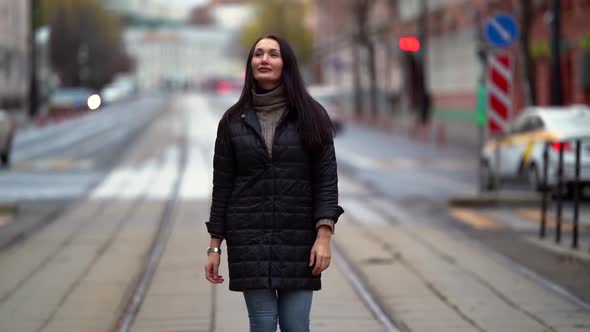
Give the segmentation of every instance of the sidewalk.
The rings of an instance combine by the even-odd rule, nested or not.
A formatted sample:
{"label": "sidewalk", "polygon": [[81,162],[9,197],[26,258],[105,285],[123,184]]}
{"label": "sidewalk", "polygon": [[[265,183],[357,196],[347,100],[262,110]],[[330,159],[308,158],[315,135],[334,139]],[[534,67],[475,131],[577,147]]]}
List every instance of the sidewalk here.
{"label": "sidewalk", "polygon": [[[248,317],[242,293],[229,291],[226,256],[222,254],[222,264],[219,272],[227,280],[221,285],[211,285],[204,277],[204,267],[206,263],[205,249],[209,243],[209,238],[204,228],[203,220],[207,218],[208,206],[207,202],[194,202],[186,201],[179,205],[179,212],[176,217],[174,229],[140,312],[132,328],[133,332],[194,331],[235,332],[248,330]],[[323,275],[323,286],[321,291],[314,293],[311,331],[348,331],[352,332],[363,331],[384,331],[359,298],[337,265],[333,264]]]}
{"label": "sidewalk", "polygon": [[590,304],[590,216],[587,212],[589,207],[585,205],[580,214],[579,225],[578,248],[572,249],[572,222],[571,207],[563,211],[561,240],[558,244],[555,237],[556,231],[556,220],[554,211],[548,211],[545,238],[539,238],[541,216],[539,208],[461,208],[451,209],[451,214],[457,222],[461,222],[472,229],[469,233],[512,259],[520,262],[529,269],[558,284],[569,292],[584,301]]}
{"label": "sidewalk", "polygon": [[343,202],[349,208],[339,224],[336,241],[367,281],[374,293],[378,294],[381,303],[401,330],[426,331],[586,331],[590,328],[590,312],[569,301],[544,285],[523,274],[520,269],[508,260],[460,232],[441,228],[427,218],[409,213],[394,203],[382,198],[373,198],[365,203]]}

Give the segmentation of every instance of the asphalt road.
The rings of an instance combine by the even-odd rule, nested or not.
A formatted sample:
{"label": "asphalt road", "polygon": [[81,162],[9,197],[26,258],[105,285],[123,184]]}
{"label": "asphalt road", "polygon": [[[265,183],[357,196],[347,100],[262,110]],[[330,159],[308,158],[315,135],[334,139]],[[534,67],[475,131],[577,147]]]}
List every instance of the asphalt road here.
{"label": "asphalt road", "polygon": [[164,96],[143,97],[107,106],[87,115],[42,127],[31,126],[17,132],[13,145],[12,166],[8,169],[0,170],[0,201],[59,201],[75,199],[82,196],[102,179],[136,136],[157,116],[163,102]]}

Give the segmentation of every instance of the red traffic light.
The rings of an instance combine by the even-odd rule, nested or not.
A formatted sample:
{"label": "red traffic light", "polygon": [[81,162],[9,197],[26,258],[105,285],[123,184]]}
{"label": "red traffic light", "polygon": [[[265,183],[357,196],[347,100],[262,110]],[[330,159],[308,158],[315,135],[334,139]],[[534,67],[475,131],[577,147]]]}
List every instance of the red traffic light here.
{"label": "red traffic light", "polygon": [[398,44],[400,49],[405,52],[418,52],[420,49],[420,44],[419,40],[415,37],[402,37],[401,39],[400,37]]}

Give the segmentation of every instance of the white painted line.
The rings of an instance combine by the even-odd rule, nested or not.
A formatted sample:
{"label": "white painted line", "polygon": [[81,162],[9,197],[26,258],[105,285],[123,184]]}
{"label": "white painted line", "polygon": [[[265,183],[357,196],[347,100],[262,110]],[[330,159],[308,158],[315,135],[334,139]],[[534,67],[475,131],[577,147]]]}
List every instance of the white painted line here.
{"label": "white painted line", "polygon": [[99,199],[110,198],[113,194],[118,192],[128,176],[131,176],[130,172],[126,170],[122,170],[116,169],[110,173],[106,179],[90,194],[90,199]]}
{"label": "white painted line", "polygon": [[497,125],[501,128],[503,132],[507,133],[509,128],[508,120],[506,119],[500,118],[499,114],[498,114],[495,112],[489,112],[488,115],[488,117],[494,119]]}
{"label": "white painted line", "polygon": [[512,75],[511,68],[510,64],[507,66],[498,61],[495,55],[491,55],[493,56],[490,56],[490,66],[494,69],[498,71],[501,76],[505,79],[510,82],[512,82]]}
{"label": "white painted line", "polygon": [[494,84],[490,84],[490,86],[488,86],[488,93],[493,95],[499,99],[499,100],[508,110],[510,113],[511,105],[511,100],[509,96],[509,93],[506,93],[502,91]]}
{"label": "white painted line", "polygon": [[510,33],[501,26],[495,18],[494,18],[490,20],[490,24],[491,24],[493,28],[497,30],[501,37],[505,41],[509,41],[511,37]]}
{"label": "white painted line", "polygon": [[212,187],[212,167],[209,167],[200,149],[196,148],[192,148],[189,152],[186,171],[184,176],[179,195],[179,199],[184,200],[201,199],[205,199],[210,196]]}

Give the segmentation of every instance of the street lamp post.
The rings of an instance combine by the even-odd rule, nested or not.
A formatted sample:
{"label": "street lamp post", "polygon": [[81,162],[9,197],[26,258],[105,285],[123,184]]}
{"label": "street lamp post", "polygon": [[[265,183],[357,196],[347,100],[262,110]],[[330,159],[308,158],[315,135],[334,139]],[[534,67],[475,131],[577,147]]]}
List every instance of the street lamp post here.
{"label": "street lamp post", "polygon": [[551,29],[551,57],[550,61],[551,67],[551,104],[555,106],[559,106],[563,105],[562,84],[560,53],[560,28],[561,21],[560,14],[560,0],[553,0],[552,5]]}
{"label": "street lamp post", "polygon": [[37,56],[36,37],[36,33],[38,9],[38,0],[31,0],[30,5],[30,19],[29,24],[30,28],[29,35],[30,63],[29,96],[29,100],[28,107],[29,105],[28,113],[30,117],[34,117],[37,113],[38,109],[38,93],[37,70]]}

